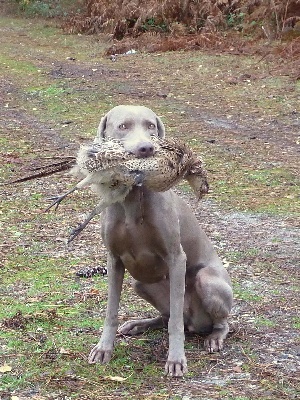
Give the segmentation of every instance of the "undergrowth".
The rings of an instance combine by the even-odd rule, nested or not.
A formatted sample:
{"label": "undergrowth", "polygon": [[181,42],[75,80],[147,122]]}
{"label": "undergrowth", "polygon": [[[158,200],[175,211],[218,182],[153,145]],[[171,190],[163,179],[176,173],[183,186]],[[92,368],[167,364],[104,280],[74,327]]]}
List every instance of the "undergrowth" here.
{"label": "undergrowth", "polygon": [[62,0],[64,1],[56,0],[13,0],[17,5],[17,9],[23,13],[28,17],[32,17],[39,16],[46,18],[62,17],[66,17],[71,15],[75,13],[79,13],[83,12],[83,0],[75,0],[77,1],[69,0]]}
{"label": "undergrowth", "polygon": [[107,50],[107,54],[122,53],[131,48],[149,52],[156,52],[173,51],[181,49],[188,50],[211,48],[221,50],[228,50],[236,47],[243,49],[246,45],[248,53],[252,45],[256,48],[258,39],[270,42],[276,40],[281,42],[272,50],[284,58],[297,58],[300,54],[300,13],[298,0],[234,0],[206,0],[202,1],[182,0],[126,0],[122,2],[106,0],[62,0],[10,0],[19,10],[28,17],[41,16],[45,18],[61,18],[63,31],[70,33],[100,34],[105,33],[115,40],[114,44]]}
{"label": "undergrowth", "polygon": [[86,15],[79,14],[68,20],[64,26],[68,32],[84,32],[90,34],[104,32],[112,34],[115,39],[121,39],[128,35],[137,36],[146,32],[169,34],[173,37],[183,36],[191,34],[221,32],[229,29],[242,32],[247,35],[255,32],[269,39],[281,38],[285,33],[293,31],[292,36],[299,36],[299,23],[300,19],[299,8],[297,0],[260,0],[256,1],[248,0],[238,0],[234,1],[226,0],[207,0],[201,1],[183,0],[152,0],[148,1],[142,0],[124,0],[121,5],[117,1],[103,0],[86,0]]}

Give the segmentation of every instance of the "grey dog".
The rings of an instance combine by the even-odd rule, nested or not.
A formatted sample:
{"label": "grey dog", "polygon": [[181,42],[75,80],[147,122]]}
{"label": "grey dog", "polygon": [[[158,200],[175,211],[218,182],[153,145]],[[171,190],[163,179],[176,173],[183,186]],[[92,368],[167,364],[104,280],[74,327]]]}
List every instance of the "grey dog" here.
{"label": "grey dog", "polygon": [[[229,330],[227,319],[232,306],[232,290],[229,276],[209,239],[200,227],[196,218],[187,204],[171,190],[164,192],[153,192],[142,186],[135,186],[122,203],[113,204],[102,213],[101,219],[103,240],[108,252],[107,266],[108,270],[108,302],[102,336],[89,355],[89,363],[106,363],[111,359],[116,332],[126,335],[132,335],[144,332],[148,329],[157,329],[168,325],[169,341],[169,348],[165,371],[169,376],[180,377],[187,371],[187,363],[184,348],[184,331],[208,334],[204,342],[205,349],[209,352],[220,351],[223,347],[223,342]],[[149,157],[153,155],[154,147],[151,141],[152,136],[164,137],[165,129],[161,119],[150,109],[142,106],[120,105],[109,111],[101,120],[98,130],[98,139],[108,136],[122,140],[126,151],[133,153],[138,157]],[[118,330],[118,310],[125,268],[133,278],[133,287],[136,293],[156,308],[159,312],[159,317],[127,321]]]}

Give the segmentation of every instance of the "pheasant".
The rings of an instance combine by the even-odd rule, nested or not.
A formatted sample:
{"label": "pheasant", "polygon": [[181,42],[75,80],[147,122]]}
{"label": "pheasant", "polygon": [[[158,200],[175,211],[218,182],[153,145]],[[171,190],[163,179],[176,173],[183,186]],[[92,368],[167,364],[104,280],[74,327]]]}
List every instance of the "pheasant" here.
{"label": "pheasant", "polygon": [[[106,138],[92,144],[81,146],[76,158],[70,157],[66,160],[49,166],[43,175],[48,175],[70,168],[73,175],[83,178],[76,186],[66,193],[60,196],[49,198],[53,201],[45,211],[49,210],[53,207],[57,208],[62,200],[76,190],[91,185],[94,191],[100,196],[101,200],[91,213],[87,216],[86,220],[76,228],[72,232],[68,242],[72,241],[86,226],[93,217],[102,212],[105,208],[114,203],[123,201],[133,186],[145,186],[152,191],[166,191],[183,179],[187,180],[198,199],[208,192],[207,176],[201,159],[184,143],[171,138],[167,139],[151,138],[154,146],[154,155],[146,158],[138,158],[133,154],[126,152],[121,140]],[[42,170],[34,174],[14,181],[19,182],[43,176]]]}
{"label": "pheasant", "polygon": [[165,191],[177,184],[180,180],[185,179],[189,182],[194,192],[199,199],[208,191],[208,186],[206,178],[206,174],[201,159],[197,157],[187,145],[174,139],[151,139],[154,146],[154,156],[143,158],[138,158],[133,154],[125,152],[122,142],[118,140],[109,138],[100,142],[96,142],[90,146],[82,146],[79,151],[77,157],[77,164],[72,170],[75,175],[85,176],[72,191],[90,184],[105,185],[113,192],[123,185],[131,189],[133,185],[144,185],[154,191]]}
{"label": "pheasant", "polygon": [[84,177],[75,187],[65,194],[57,198],[48,208],[56,206],[69,194],[88,185],[92,185],[93,190],[100,195],[101,199],[97,206],[88,216],[85,221],[72,231],[69,242],[73,240],[86,226],[95,215],[100,213],[107,207],[116,202],[122,202],[133,187],[145,185],[149,189],[155,191],[166,191],[183,179],[187,180],[198,199],[208,192],[208,186],[206,174],[201,159],[197,157],[187,145],[174,139],[163,139],[153,138],[154,150],[154,155],[146,158],[138,158],[134,155],[125,151],[121,141],[109,137],[100,142],[96,142],[91,145],[81,147],[77,156],[77,165],[72,169],[73,174]]}

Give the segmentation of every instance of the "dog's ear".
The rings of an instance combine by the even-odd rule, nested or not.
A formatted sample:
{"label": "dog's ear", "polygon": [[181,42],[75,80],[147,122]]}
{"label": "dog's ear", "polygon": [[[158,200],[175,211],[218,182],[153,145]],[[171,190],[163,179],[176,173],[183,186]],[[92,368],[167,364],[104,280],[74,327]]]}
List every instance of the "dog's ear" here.
{"label": "dog's ear", "polygon": [[108,114],[105,115],[105,116],[101,118],[97,131],[97,138],[96,136],[97,141],[101,142],[104,137],[105,139],[106,135],[106,128],[107,118]]}
{"label": "dog's ear", "polygon": [[162,121],[159,117],[156,117],[157,121],[157,127],[158,133],[158,137],[163,138],[165,137],[165,127]]}

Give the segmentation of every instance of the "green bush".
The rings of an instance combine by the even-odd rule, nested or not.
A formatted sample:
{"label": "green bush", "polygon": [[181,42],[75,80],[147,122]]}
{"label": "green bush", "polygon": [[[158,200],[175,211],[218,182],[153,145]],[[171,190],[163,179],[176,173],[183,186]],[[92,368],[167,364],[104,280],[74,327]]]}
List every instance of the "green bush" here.
{"label": "green bush", "polygon": [[46,18],[61,17],[65,17],[74,12],[79,13],[83,10],[80,9],[80,1],[75,1],[67,0],[63,1],[57,0],[15,0],[18,6],[18,9],[28,17],[40,16]]}

